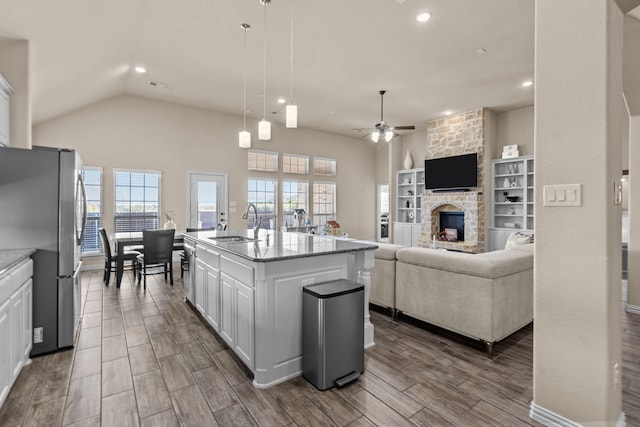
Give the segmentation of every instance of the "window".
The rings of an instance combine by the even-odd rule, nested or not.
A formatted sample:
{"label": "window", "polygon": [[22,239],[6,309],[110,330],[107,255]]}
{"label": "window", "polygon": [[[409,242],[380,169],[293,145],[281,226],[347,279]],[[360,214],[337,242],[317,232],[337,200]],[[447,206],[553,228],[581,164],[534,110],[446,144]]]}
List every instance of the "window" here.
{"label": "window", "polygon": [[282,198],[283,222],[288,225],[299,225],[294,222],[294,216],[293,218],[294,209],[304,209],[307,214],[309,213],[308,206],[308,183],[299,181],[283,180]]}
{"label": "window", "polygon": [[336,176],[336,159],[318,158],[313,158],[313,173],[317,175]]}
{"label": "window", "polygon": [[115,196],[115,232],[132,232],[158,228],[159,218],[160,172],[114,170]]}
{"label": "window", "polygon": [[86,227],[81,246],[83,254],[97,253],[101,252],[99,229],[102,227],[102,205],[101,201],[102,191],[102,168],[85,166],[82,170],[82,176],[85,186],[87,201],[87,220]]}
{"label": "window", "polygon": [[324,226],[328,220],[336,220],[336,184],[328,182],[315,182],[313,185],[313,224],[316,225]]}
{"label": "window", "polygon": [[[252,203],[256,206],[258,214],[261,218],[261,228],[266,229],[275,229],[277,216],[276,205],[276,201],[277,181],[269,179],[248,179],[248,202]],[[255,217],[251,212],[247,220],[248,221],[247,228],[254,228]]]}
{"label": "window", "polygon": [[278,152],[273,152],[254,150],[248,150],[248,169],[250,170],[272,172],[278,172]]}
{"label": "window", "polygon": [[284,153],[283,156],[283,173],[300,174],[308,174],[309,170],[309,157],[297,155],[289,154]]}

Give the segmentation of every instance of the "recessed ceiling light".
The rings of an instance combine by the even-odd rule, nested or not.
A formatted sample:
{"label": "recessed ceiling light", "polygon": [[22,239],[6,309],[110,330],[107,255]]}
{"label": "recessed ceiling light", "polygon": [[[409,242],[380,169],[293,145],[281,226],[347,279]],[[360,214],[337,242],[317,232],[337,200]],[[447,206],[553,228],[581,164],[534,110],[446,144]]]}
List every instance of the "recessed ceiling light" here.
{"label": "recessed ceiling light", "polygon": [[138,73],[142,74],[147,72],[146,68],[145,68],[141,66],[137,66],[133,69]]}
{"label": "recessed ceiling light", "polygon": [[282,98],[278,98],[277,102],[280,104],[284,104],[286,101],[286,99]]}
{"label": "recessed ceiling light", "polygon": [[453,112],[449,110],[445,111],[444,110],[443,114],[448,116],[453,114]]}
{"label": "recessed ceiling light", "polygon": [[421,13],[416,16],[416,20],[423,23],[428,21],[431,17],[431,14],[426,12],[425,13]]}
{"label": "recessed ceiling light", "polygon": [[529,87],[533,85],[533,81],[529,80],[528,81],[524,81],[522,84],[523,87]]}

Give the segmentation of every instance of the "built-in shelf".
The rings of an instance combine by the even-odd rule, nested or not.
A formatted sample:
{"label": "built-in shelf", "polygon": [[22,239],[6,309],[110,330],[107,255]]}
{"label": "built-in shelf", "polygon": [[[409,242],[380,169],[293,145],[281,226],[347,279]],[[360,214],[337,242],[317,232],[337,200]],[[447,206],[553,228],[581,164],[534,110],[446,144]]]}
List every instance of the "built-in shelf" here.
{"label": "built-in shelf", "polygon": [[[532,232],[534,223],[534,160],[532,155],[508,159],[499,159],[491,161],[491,183],[492,187],[491,196],[491,226],[489,230],[488,250],[502,249],[509,234],[515,231]],[[519,198],[517,202],[510,202],[506,200],[506,196]]]}
{"label": "built-in shelf", "polygon": [[424,168],[416,168],[418,169],[402,170],[398,171],[396,175],[396,216],[393,223],[393,243],[409,246],[413,246],[417,245],[420,234],[421,210],[422,195],[424,190]]}

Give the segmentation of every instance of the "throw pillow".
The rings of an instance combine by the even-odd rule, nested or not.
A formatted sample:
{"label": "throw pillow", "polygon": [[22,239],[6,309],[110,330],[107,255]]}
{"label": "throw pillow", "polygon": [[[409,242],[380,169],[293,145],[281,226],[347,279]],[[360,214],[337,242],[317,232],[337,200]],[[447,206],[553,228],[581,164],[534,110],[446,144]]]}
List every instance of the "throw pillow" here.
{"label": "throw pillow", "polygon": [[531,243],[533,243],[533,235],[516,232],[509,236],[505,245],[505,250],[513,249],[514,247]]}

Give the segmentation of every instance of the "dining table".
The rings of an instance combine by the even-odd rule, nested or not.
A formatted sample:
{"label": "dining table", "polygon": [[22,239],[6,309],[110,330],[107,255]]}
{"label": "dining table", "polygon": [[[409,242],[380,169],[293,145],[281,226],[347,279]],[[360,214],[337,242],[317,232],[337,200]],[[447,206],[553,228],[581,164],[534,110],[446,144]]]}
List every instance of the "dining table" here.
{"label": "dining table", "polygon": [[[126,248],[143,245],[143,232],[117,232],[111,235],[111,240],[113,241],[116,248],[116,282],[117,288],[119,288],[122,280],[124,267],[124,257],[120,255],[125,253]],[[184,242],[184,232],[180,231],[176,231],[174,238],[174,250],[182,250]]]}

